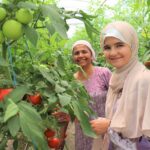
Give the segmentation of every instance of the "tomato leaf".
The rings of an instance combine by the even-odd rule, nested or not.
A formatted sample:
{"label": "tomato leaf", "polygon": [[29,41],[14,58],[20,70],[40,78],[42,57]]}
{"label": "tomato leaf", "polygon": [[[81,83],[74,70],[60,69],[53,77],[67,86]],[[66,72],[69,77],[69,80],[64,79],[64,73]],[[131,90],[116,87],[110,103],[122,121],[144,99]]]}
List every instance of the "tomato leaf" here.
{"label": "tomato leaf", "polygon": [[46,26],[50,34],[53,35],[55,33],[55,29],[52,24],[46,23]]}
{"label": "tomato leaf", "polygon": [[55,103],[56,101],[57,103],[57,97],[55,95],[51,94],[47,97],[50,97],[48,99],[49,105],[51,105]]}
{"label": "tomato leaf", "polygon": [[56,84],[55,87],[55,92],[57,93],[61,93],[67,90],[58,84]]}
{"label": "tomato leaf", "polygon": [[28,40],[36,47],[38,39],[38,35],[35,29],[28,26],[25,26],[24,29],[25,34]]}
{"label": "tomato leaf", "polygon": [[8,120],[8,124],[7,124],[10,132],[13,137],[15,137],[17,134],[20,128],[20,126],[19,117],[17,116],[16,116],[12,117],[12,118]]}
{"label": "tomato leaf", "polygon": [[48,80],[51,84],[54,84],[55,82],[51,76],[49,72],[49,69],[42,65],[38,65],[40,66],[35,66],[40,72],[44,78]]}
{"label": "tomato leaf", "polygon": [[28,2],[19,2],[17,5],[18,7],[23,8],[27,8],[36,10],[37,8],[37,6],[33,3],[26,1]]}
{"label": "tomato leaf", "polygon": [[84,112],[84,107],[83,107],[79,104],[80,103],[76,101],[72,101],[74,113],[80,122],[81,127],[85,135],[92,137],[97,137],[95,133],[93,131],[89,122],[89,118],[88,117]]}
{"label": "tomato leaf", "polygon": [[21,128],[25,136],[27,136],[27,137],[33,144],[33,145],[39,149],[48,149],[48,147],[46,141],[44,137],[44,130],[45,128],[42,122],[42,120],[39,114],[36,110],[37,109],[33,108],[30,104],[24,102],[20,102],[18,106],[19,106],[19,117]]}
{"label": "tomato leaf", "polygon": [[63,80],[59,81],[61,82],[61,85],[65,87],[69,87],[69,83],[67,81]]}
{"label": "tomato leaf", "polygon": [[5,122],[9,119],[17,114],[19,110],[17,105],[10,99],[7,100],[8,105],[7,105],[4,117],[4,122]]}
{"label": "tomato leaf", "polygon": [[67,31],[66,29],[64,20],[62,19],[58,11],[58,7],[57,9],[56,5],[42,5],[41,7],[42,13],[45,17],[49,17],[50,20],[52,24],[56,31],[57,32],[59,33],[62,38],[68,38],[66,33]]}
{"label": "tomato leaf", "polygon": [[69,104],[71,100],[71,96],[65,93],[63,94],[58,94],[59,99],[60,103],[62,106],[63,107]]}
{"label": "tomato leaf", "polygon": [[14,89],[13,90],[7,97],[12,99],[14,101],[12,102],[17,102],[22,99],[25,94],[29,92],[29,87],[25,86],[18,86]]}

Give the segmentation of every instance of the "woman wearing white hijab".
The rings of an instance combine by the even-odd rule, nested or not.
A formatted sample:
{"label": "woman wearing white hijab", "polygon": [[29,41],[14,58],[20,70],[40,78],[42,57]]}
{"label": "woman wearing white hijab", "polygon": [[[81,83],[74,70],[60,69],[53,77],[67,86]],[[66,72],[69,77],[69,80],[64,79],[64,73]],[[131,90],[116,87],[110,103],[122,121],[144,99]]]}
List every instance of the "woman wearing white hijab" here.
{"label": "woman wearing white hijab", "polygon": [[99,118],[95,120],[91,121],[91,125],[94,131],[98,134],[105,134],[105,143],[108,138],[110,142],[109,148],[104,149],[120,150],[146,150],[150,149],[150,140],[149,142],[150,134],[150,80],[150,71],[146,69],[144,65],[138,61],[138,38],[137,34],[135,30],[129,23],[122,21],[117,21],[107,25],[102,31],[100,41],[101,47],[107,60],[111,65],[115,67],[115,70],[110,80],[108,93],[106,103],[106,118]]}
{"label": "woman wearing white hijab", "polygon": [[[72,56],[74,63],[75,63],[82,68],[77,70],[74,75],[75,79],[76,79],[82,83],[93,101],[89,104],[90,106],[96,114],[100,117],[104,117],[105,109],[106,95],[108,90],[110,75],[111,77],[111,73],[109,69],[104,67],[96,66],[93,65],[93,61],[95,61],[95,52],[91,45],[88,41],[84,40],[79,40],[74,43],[72,47]],[[80,125],[79,121],[75,121],[75,149],[78,150],[100,150],[100,145],[97,149],[93,146],[97,143],[97,139],[93,141],[93,139],[89,137],[85,136],[80,126]],[[67,143],[68,149],[73,149],[73,144],[69,147]],[[91,119],[93,118],[88,118]],[[100,138],[98,141],[99,142]]]}

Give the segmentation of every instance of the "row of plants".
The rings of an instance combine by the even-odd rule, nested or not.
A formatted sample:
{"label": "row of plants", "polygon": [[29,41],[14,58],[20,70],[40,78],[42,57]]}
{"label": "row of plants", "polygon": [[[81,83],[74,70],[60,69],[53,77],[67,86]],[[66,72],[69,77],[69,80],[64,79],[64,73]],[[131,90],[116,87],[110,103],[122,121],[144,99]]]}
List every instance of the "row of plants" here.
{"label": "row of plants", "polygon": [[[73,121],[76,117],[80,121],[82,129],[86,135],[92,137],[96,136],[91,129],[88,118],[93,113],[88,106],[89,100],[90,99],[82,85],[73,79],[73,70],[77,67],[70,64],[70,55],[66,56],[65,45],[67,41],[67,34],[68,26],[66,20],[72,18],[76,18],[81,20],[94,30],[90,23],[92,17],[82,11],[66,11],[63,9],[59,8],[51,1],[42,1],[14,0],[8,1],[4,0],[0,5],[0,83],[0,149],[4,149],[7,147],[8,141],[13,141],[13,149],[28,149],[32,148],[41,150],[45,150],[62,146],[63,141],[66,137],[65,132],[69,121]],[[62,112],[66,114],[64,121],[60,121],[54,114],[56,112]]]}

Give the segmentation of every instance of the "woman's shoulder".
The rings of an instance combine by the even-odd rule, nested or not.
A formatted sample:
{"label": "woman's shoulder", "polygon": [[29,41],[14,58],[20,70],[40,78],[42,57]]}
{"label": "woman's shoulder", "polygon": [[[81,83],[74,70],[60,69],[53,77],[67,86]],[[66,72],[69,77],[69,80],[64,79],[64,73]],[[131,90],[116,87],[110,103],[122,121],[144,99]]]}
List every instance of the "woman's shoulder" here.
{"label": "woman's shoulder", "polygon": [[144,85],[149,85],[150,87],[150,70],[149,70],[145,68],[142,69],[142,70],[133,75],[132,80],[132,82],[134,82],[138,84],[140,87],[142,85],[144,88]]}
{"label": "woman's shoulder", "polygon": [[95,67],[96,72],[105,73],[103,74],[107,73],[105,74],[110,73],[112,72],[108,69],[110,68],[105,67],[95,66]]}
{"label": "woman's shoulder", "polygon": [[140,82],[145,82],[150,84],[150,70],[146,69],[144,69],[143,72],[139,73],[137,77],[137,81]]}
{"label": "woman's shoulder", "polygon": [[108,70],[110,69],[106,67],[102,67],[96,66],[96,71],[97,69],[96,74],[96,75],[101,78],[104,82],[104,83],[108,85],[110,79],[112,74],[110,70]]}

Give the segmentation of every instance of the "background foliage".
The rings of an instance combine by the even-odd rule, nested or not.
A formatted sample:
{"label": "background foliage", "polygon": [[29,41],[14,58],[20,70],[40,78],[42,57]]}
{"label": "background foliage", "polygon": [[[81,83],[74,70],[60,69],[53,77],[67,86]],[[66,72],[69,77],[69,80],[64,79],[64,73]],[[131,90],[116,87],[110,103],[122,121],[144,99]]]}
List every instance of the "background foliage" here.
{"label": "background foliage", "polygon": [[99,41],[99,34],[103,27],[108,23],[117,20],[122,20],[126,21],[130,23],[134,26],[137,31],[139,38],[140,47],[139,48],[139,55],[140,61],[144,62],[148,60],[150,60],[150,23],[149,25],[150,19],[150,1],[148,0],[141,0],[143,1],[135,0],[118,0],[115,5],[108,5],[109,1],[110,0],[90,0],[89,9],[89,13],[90,11],[92,15],[97,16],[97,17],[92,20],[92,24],[94,28],[98,31],[96,35],[94,32],[93,37],[87,35],[85,28],[78,27],[76,32],[68,43],[69,48],[70,48],[72,43],[77,40],[80,39],[85,39],[90,41],[97,53],[97,59],[99,65],[111,67],[105,62],[104,56],[101,53],[102,52],[100,48]]}

